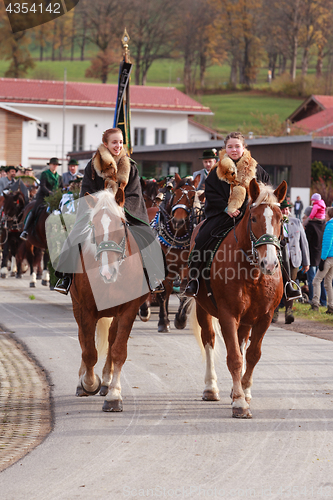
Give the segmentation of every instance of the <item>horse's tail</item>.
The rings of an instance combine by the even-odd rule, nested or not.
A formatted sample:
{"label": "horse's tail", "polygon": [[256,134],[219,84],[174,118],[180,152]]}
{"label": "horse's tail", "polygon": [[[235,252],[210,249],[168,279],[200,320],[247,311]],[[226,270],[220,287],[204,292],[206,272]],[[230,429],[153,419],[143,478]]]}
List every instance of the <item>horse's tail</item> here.
{"label": "horse's tail", "polygon": [[109,329],[113,318],[102,317],[97,323],[96,330],[96,347],[98,354],[98,358],[106,358],[108,350],[108,345]]}
{"label": "horse's tail", "polygon": [[[200,347],[203,358],[205,358],[205,350],[202,342],[201,335],[201,329],[199,324],[197,320],[196,311],[196,303],[190,310],[189,318],[190,326],[198,343]],[[217,318],[212,317],[212,323],[215,334],[217,336],[221,339],[223,338],[219,322]],[[219,358],[220,352],[219,346],[220,342],[215,342],[214,351]]]}

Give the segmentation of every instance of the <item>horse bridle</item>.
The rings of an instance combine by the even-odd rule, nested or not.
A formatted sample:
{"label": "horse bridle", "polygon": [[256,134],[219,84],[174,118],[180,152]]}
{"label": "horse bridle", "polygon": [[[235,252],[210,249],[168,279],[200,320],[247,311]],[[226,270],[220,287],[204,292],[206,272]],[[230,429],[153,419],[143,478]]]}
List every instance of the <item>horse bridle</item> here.
{"label": "horse bridle", "polygon": [[[171,215],[173,215],[175,211],[179,208],[181,208],[185,210],[187,214],[187,218],[192,211],[192,208],[190,208],[186,205],[185,204],[181,204],[180,202],[184,196],[190,205],[191,201],[189,197],[189,193],[194,192],[194,193],[197,191],[187,184],[186,184],[179,189],[188,187],[191,189],[182,189],[182,194],[177,203],[177,204],[172,207],[171,211]],[[172,204],[172,200],[171,198],[171,202]]]}
{"label": "horse bridle", "polygon": [[117,261],[121,265],[124,260],[126,256],[126,240],[128,236],[127,223],[122,220],[123,225],[125,233],[120,243],[119,244],[112,240],[102,241],[98,244],[97,244],[95,236],[95,226],[91,221],[89,224],[91,228],[92,232],[91,241],[96,247],[95,258],[96,262],[99,258],[101,253],[106,252],[104,251],[119,253],[120,255]]}
{"label": "horse bridle", "polygon": [[[248,224],[248,231],[250,235],[251,252],[249,256],[242,248],[240,249],[245,256],[246,260],[252,265],[257,266],[259,265],[259,254],[257,248],[262,245],[274,245],[278,250],[278,257],[281,262],[281,247],[279,238],[277,236],[266,233],[262,235],[258,238],[253,233],[251,224],[252,220],[251,215],[251,208],[257,205],[253,204],[249,207],[250,213]],[[235,218],[234,220],[234,236],[238,244],[238,242],[235,230]]]}

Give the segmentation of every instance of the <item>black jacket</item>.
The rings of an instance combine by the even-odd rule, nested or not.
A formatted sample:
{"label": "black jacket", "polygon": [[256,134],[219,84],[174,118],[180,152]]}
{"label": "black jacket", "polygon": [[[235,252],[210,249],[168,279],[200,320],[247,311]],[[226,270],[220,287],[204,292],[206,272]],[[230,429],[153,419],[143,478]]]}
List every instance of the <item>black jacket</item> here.
{"label": "black jacket", "polygon": [[[135,225],[139,225],[142,223],[149,224],[147,212],[142,192],[139,175],[135,164],[131,159],[131,169],[128,183],[125,188],[125,205],[124,207],[128,221]],[[104,189],[104,179],[97,174],[93,169],[92,164],[92,160],[90,160],[85,169],[80,195],[81,198],[87,193],[93,194]]]}
{"label": "black jacket", "polygon": [[305,227],[305,231],[307,238],[309,246],[310,254],[310,266],[319,266],[321,258],[321,254],[323,234],[325,229],[325,220],[313,220],[309,219]]}

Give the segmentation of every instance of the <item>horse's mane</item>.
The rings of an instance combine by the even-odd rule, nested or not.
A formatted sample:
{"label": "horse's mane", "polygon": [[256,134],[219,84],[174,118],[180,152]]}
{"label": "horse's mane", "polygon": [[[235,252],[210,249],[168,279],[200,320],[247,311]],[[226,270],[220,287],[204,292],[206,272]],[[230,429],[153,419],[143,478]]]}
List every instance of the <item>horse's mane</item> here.
{"label": "horse's mane", "polygon": [[274,206],[279,205],[278,201],[275,195],[274,194],[274,190],[272,186],[266,185],[260,182],[259,183],[260,193],[257,199],[256,200],[252,200],[252,204],[253,206],[257,206],[261,204],[262,203],[266,203],[269,205]]}
{"label": "horse's mane", "polygon": [[113,213],[120,217],[125,218],[125,214],[123,208],[120,207],[115,200],[115,196],[112,190],[108,189],[105,189],[94,195],[97,199],[95,207],[91,210],[91,219],[102,209],[106,207]]}

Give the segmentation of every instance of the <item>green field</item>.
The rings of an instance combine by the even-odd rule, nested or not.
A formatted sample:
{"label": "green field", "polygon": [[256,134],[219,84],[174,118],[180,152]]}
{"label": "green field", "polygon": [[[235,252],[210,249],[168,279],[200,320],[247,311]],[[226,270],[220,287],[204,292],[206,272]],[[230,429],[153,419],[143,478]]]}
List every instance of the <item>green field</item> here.
{"label": "green field", "polygon": [[258,118],[258,114],[269,115],[278,115],[281,121],[286,120],[289,115],[297,108],[304,99],[285,98],[251,92],[236,92],[234,93],[226,93],[218,95],[212,95],[196,96],[197,100],[209,108],[215,113],[214,117],[206,120],[207,125],[222,131],[241,130],[245,127],[260,127],[260,122]]}

